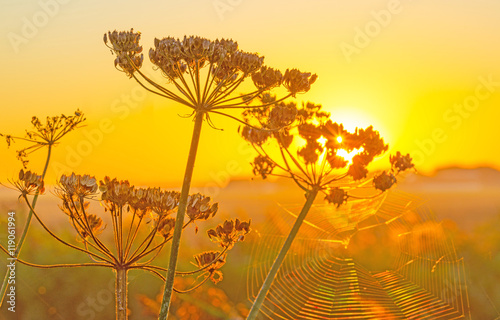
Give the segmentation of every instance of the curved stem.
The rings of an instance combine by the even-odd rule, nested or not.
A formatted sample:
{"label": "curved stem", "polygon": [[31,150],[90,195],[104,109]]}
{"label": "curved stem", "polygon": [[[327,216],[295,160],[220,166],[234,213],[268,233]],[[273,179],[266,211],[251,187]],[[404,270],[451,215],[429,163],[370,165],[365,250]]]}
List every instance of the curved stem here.
{"label": "curved stem", "polygon": [[67,246],[82,252],[95,257],[98,259],[109,263],[111,264],[113,263],[109,260],[94,253],[76,246],[69,243],[63,240],[55,234],[49,229],[48,228],[39,217],[29,203],[25,195],[24,197],[25,201],[29,207],[33,212],[34,215],[37,220],[42,226],[53,238]]}
{"label": "curved stem", "polygon": [[[180,290],[173,287],[173,291],[176,293],[185,294],[183,293],[188,293],[194,290],[195,290],[205,283],[210,277],[211,276],[206,276],[202,281],[193,287],[189,289],[185,290]],[[147,266],[136,266],[138,267],[133,267],[131,268],[138,269],[139,269],[150,272],[162,280],[165,281],[165,277],[159,272],[154,269]]]}
{"label": "curved stem", "polygon": [[[20,238],[13,256],[13,258],[17,258],[19,255],[25,240],[33,215],[33,211],[34,210],[30,209],[25,225]],[[8,286],[9,273],[7,269],[4,277],[0,291],[0,306],[2,305]],[[50,160],[52,148],[52,144],[48,144],[48,150],[47,157],[45,163],[44,169],[41,176],[42,180],[43,180],[46,174]],[[39,194],[38,192],[34,195],[31,206],[33,209],[36,205]]]}
{"label": "curved stem", "polygon": [[[201,268],[191,271],[186,271],[184,272],[180,271],[176,271],[175,274],[178,275],[184,275],[182,276],[191,275],[200,272],[207,269],[216,262],[218,261],[220,257],[226,253],[229,248],[226,247],[221,253],[208,264]],[[152,265],[146,265],[143,264],[139,265],[132,266],[129,268],[140,268],[145,267],[166,272],[168,269]]]}
{"label": "curved stem", "polygon": [[[12,258],[10,259],[14,259],[20,263],[28,266],[45,269],[54,268],[63,268],[80,267],[93,266],[104,267],[108,267],[112,268],[113,266],[112,264],[106,263],[90,263],[68,264],[64,264],[42,265],[28,262],[21,259],[16,258]],[[8,251],[4,247],[0,245],[0,249],[4,252],[9,255]]]}
{"label": "curved stem", "polygon": [[291,230],[271,268],[253,304],[249,314],[246,320],[252,320],[256,318],[261,308],[267,294],[278,272],[280,267],[283,262],[290,247],[299,230],[302,223],[310,209],[314,201],[319,190],[317,186],[314,186],[310,191],[307,197],[306,203],[304,205]]}
{"label": "curved stem", "polygon": [[[90,225],[88,221],[87,214],[85,210],[83,202],[84,202],[83,198],[79,199],[81,214],[82,212],[83,220],[81,217],[80,219],[85,225],[87,232],[88,232],[98,248],[96,248],[96,249],[104,254],[116,262],[117,262],[117,260],[111,252],[94,234],[94,233],[90,227]],[[78,214],[78,209],[73,199],[71,197],[71,203],[77,214]],[[85,242],[86,240],[82,238]],[[81,225],[81,223],[78,224]]]}
{"label": "curved stem", "polygon": [[279,99],[271,102],[256,106],[249,106],[243,105],[240,103],[224,105],[219,105],[215,106],[210,110],[221,109],[239,109],[243,108],[244,109],[261,108],[276,104],[287,99],[288,98],[292,96],[292,94],[289,94]]}
{"label": "curved stem", "polygon": [[203,121],[205,114],[204,112],[198,111],[195,117],[195,121],[190,149],[182,187],[172,242],[171,248],[170,259],[166,279],[162,304],[159,316],[159,320],[166,320],[168,313],[173,290],[173,285],[180,244],[180,239],[186,210],[189,191],[194,167]]}
{"label": "curved stem", "polygon": [[[159,254],[161,251],[164,245],[173,238],[173,236],[169,236],[171,237],[166,238],[160,243],[154,246],[153,248],[149,249],[150,246],[152,241],[150,241],[147,245],[142,251],[142,252],[136,255],[128,261],[126,263],[127,266],[138,261],[156,250],[157,251],[154,256],[147,261],[143,262],[141,262],[142,265],[146,265],[153,261]],[[184,229],[192,222],[195,220],[189,220],[182,228]],[[145,250],[150,249],[147,251]]]}

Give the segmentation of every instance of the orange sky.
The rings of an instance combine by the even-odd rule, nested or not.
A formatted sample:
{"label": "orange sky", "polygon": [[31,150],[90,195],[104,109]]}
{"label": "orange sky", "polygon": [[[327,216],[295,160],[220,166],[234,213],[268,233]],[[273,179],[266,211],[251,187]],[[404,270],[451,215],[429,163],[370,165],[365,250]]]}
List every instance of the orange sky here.
{"label": "orange sky", "polygon": [[[142,32],[143,51],[148,52],[155,37],[197,35],[212,39],[224,37],[238,40],[241,49],[265,55],[265,64],[280,69],[295,68],[316,73],[320,76],[308,94],[298,96],[298,100],[308,100],[321,104],[332,113],[334,120],[345,123],[347,127],[375,125],[390,146],[390,153],[397,150],[414,155],[419,171],[426,173],[441,167],[455,165],[468,167],[489,166],[500,168],[500,151],[497,146],[500,93],[500,37],[500,2],[491,0],[443,2],[421,1],[367,1],[351,3],[329,1],[257,1],[233,0],[149,1],[138,2],[59,0],[23,1],[4,2],[0,15],[2,75],[1,79],[0,132],[21,135],[29,124],[31,117],[71,113],[77,108],[84,111],[88,119],[87,127],[66,137],[56,149],[47,182],[55,181],[56,174],[62,170],[93,174],[100,178],[106,175],[127,179],[137,185],[180,185],[191,138],[192,121],[178,116],[188,113],[188,109],[145,93],[136,83],[114,69],[112,56],[102,42],[102,35],[108,30],[133,28]],[[213,116],[214,124],[225,131],[204,127],[194,177],[195,185],[224,186],[229,178],[250,177],[252,153],[236,132],[237,123]],[[0,179],[4,181],[16,175],[20,167],[13,150],[7,150],[5,145],[0,148]],[[41,172],[43,152],[31,158],[31,168]],[[150,63],[146,57],[143,70],[154,75]],[[385,167],[387,159],[380,159],[374,167]],[[107,124],[105,132],[98,127]]]}

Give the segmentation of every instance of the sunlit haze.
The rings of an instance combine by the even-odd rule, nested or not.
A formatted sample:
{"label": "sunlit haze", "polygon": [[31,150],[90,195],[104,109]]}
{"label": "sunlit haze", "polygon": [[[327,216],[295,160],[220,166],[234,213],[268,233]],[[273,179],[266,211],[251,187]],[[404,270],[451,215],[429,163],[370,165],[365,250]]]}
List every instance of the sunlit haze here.
{"label": "sunlit haze", "polygon": [[[87,117],[87,127],[71,133],[56,147],[46,183],[52,184],[58,174],[67,172],[88,173],[101,178],[106,175],[129,180],[137,185],[180,186],[185,167],[193,124],[185,107],[149,94],[134,81],[113,67],[114,57],[103,44],[103,34],[111,29],[141,31],[145,57],[143,72],[159,79],[146,55],[155,37],[198,35],[210,38],[231,38],[237,41],[241,49],[265,55],[265,64],[280,69],[294,68],[319,74],[309,93],[297,95],[297,102],[308,101],[320,104],[349,131],[373,125],[389,145],[388,155],[372,163],[374,168],[387,168],[389,154],[399,151],[413,155],[418,172],[429,173],[439,168],[453,166],[470,167],[489,166],[500,168],[500,150],[494,146],[500,115],[500,73],[499,2],[490,0],[472,2],[390,1],[339,2],[331,1],[142,1],[3,1],[1,13],[2,102],[0,109],[0,132],[21,135],[30,125],[31,117],[73,113],[79,107]],[[212,121],[219,130],[204,126],[194,174],[194,185],[214,182],[222,186],[231,179],[251,178],[250,160],[256,155],[238,134],[236,122],[213,115]],[[0,149],[0,177],[14,177],[20,169],[20,162],[15,159],[15,150],[23,146],[19,140],[8,151],[5,144]],[[43,149],[30,157],[30,168],[40,171],[45,155]]]}

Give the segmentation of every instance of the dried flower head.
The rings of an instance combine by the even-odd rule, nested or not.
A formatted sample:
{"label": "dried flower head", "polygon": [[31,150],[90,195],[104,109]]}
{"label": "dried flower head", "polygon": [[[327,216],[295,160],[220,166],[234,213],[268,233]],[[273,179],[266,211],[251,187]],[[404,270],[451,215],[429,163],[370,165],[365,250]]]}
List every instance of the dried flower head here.
{"label": "dried flower head", "polygon": [[129,200],[129,198],[132,193],[134,187],[126,180],[118,181],[116,178],[112,179],[110,177],[106,176],[103,181],[99,181],[99,188],[102,193],[101,196],[101,200],[105,203],[116,206],[121,207],[125,205]]}
{"label": "dried flower head", "polygon": [[97,181],[95,178],[88,175],[76,175],[74,172],[70,175],[62,175],[59,180],[59,186],[62,191],[71,197],[73,195],[80,198],[96,195],[98,188]]}
{"label": "dried flower head", "polygon": [[298,93],[304,93],[310,90],[310,86],[316,81],[318,75],[314,74],[301,72],[296,69],[287,69],[283,78],[283,82],[284,86],[288,89],[291,94],[295,96]]}
{"label": "dried flower head", "polygon": [[210,197],[206,197],[199,193],[196,194],[192,195],[191,194],[188,198],[186,213],[191,220],[206,220],[211,217],[215,215],[218,209],[218,203],[210,204]]}
{"label": "dried flower head", "polygon": [[261,130],[248,126],[244,126],[242,130],[241,131],[241,135],[248,141],[256,145],[261,145],[266,142],[271,135],[270,131]]}
{"label": "dried flower head", "polygon": [[[308,102],[297,108],[295,104],[279,102],[271,95],[263,95],[260,99],[267,107],[244,110],[245,122],[263,124],[263,128],[270,129],[277,127],[281,129],[274,131],[268,131],[258,130],[250,126],[243,127],[240,132],[243,138],[252,144],[258,153],[252,164],[254,175],[260,175],[264,179],[270,175],[283,176],[275,170],[281,170],[307,193],[314,188],[324,193],[327,201],[338,206],[344,204],[348,198],[348,189],[355,189],[364,179],[368,179],[368,171],[367,166],[378,156],[387,151],[388,146],[372,126],[363,129],[357,128],[352,132],[346,131],[343,125],[330,120],[330,113],[323,111],[321,105]],[[398,155],[391,157],[392,171],[390,178],[384,174],[377,177],[375,186],[377,190],[384,191],[389,188],[394,174],[412,167],[410,156]],[[271,147],[273,140],[280,149],[280,156],[276,157],[266,148]]]}
{"label": "dried flower head", "polygon": [[263,179],[266,179],[272,172],[275,166],[275,164],[267,157],[260,155],[258,155],[254,160],[252,164],[253,170],[253,174],[256,175],[261,175]]}
{"label": "dried flower head", "polygon": [[327,191],[325,198],[329,203],[334,204],[338,207],[347,201],[348,197],[347,192],[339,187],[335,187]]}
{"label": "dried flower head", "polygon": [[391,188],[397,181],[397,180],[393,173],[388,173],[384,170],[383,172],[373,178],[373,183],[376,189],[383,191],[385,191]]}
{"label": "dried flower head", "polygon": [[[119,65],[121,70],[132,76],[144,87],[149,91],[171,100],[181,103],[197,111],[201,111],[212,126],[209,116],[214,113],[229,117],[241,122],[238,118],[220,111],[221,109],[248,108],[254,109],[260,106],[250,105],[252,101],[267,94],[270,89],[284,85],[290,93],[282,100],[301,92],[307,92],[317,76],[310,73],[303,73],[296,69],[288,69],[284,76],[280,71],[264,65],[264,57],[256,53],[242,51],[238,47],[238,43],[232,40],[222,39],[211,40],[197,36],[186,36],[182,39],[171,37],[154,40],[154,46],[149,51],[149,59],[176,90],[171,90],[157,83],[139,71],[142,61],[142,48],[139,44],[140,34],[132,31],[126,32],[110,32],[104,37],[105,43],[111,41],[110,49],[117,55],[114,65]],[[247,93],[238,94],[236,90],[247,77],[251,78],[257,90]],[[279,129],[278,124],[285,125],[293,121],[288,113],[282,116],[286,119],[276,119],[274,113],[270,126],[275,130]],[[138,71],[134,76],[133,71]]]}
{"label": "dried flower head", "polygon": [[211,281],[216,284],[221,281],[223,277],[222,272],[218,270],[225,264],[225,255],[221,255],[220,252],[212,251],[208,251],[194,256],[196,264],[199,268],[204,268],[208,266],[207,271],[209,275]]}
{"label": "dried flower head", "polygon": [[71,131],[81,126],[81,124],[85,119],[81,110],[76,110],[73,116],[67,116],[63,114],[59,116],[49,117],[46,118],[46,122],[44,123],[37,117],[33,116],[31,122],[34,128],[34,131],[26,131],[26,137],[17,137],[10,135],[5,135],[0,133],[0,136],[4,136],[9,147],[14,142],[17,140],[22,140],[31,143],[31,145],[25,148],[16,151],[17,153],[17,158],[23,163],[23,167],[26,169],[28,162],[27,156],[33,152],[45,146],[53,146],[64,136]]}
{"label": "dried flower head", "polygon": [[283,76],[281,72],[272,68],[266,66],[262,66],[259,71],[253,73],[252,78],[254,84],[258,89],[267,90],[276,87],[280,86],[282,84]]}
{"label": "dried flower head", "polygon": [[268,128],[273,129],[279,129],[284,128],[290,125],[295,121],[297,114],[297,109],[295,103],[289,103],[287,104],[283,103],[279,103],[274,107],[270,110],[267,125]]}
{"label": "dried flower head", "polygon": [[396,155],[392,156],[391,154],[390,158],[390,162],[393,169],[393,170],[397,170],[397,172],[404,171],[408,169],[414,168],[414,164],[412,163],[412,159],[409,154],[408,154],[404,156],[398,151]]}
{"label": "dried flower head", "polygon": [[[108,35],[104,34],[104,42],[116,56],[114,63],[115,67],[119,66],[123,72],[125,72],[131,78],[136,69],[141,68],[143,60],[142,48],[139,44],[140,38],[140,32],[133,32],[133,28],[130,31],[126,31],[118,32],[119,31],[108,32]],[[108,38],[111,45],[108,45]]]}
{"label": "dried flower head", "polygon": [[22,168],[19,173],[19,179],[11,182],[15,189],[21,192],[21,196],[20,197],[28,195],[39,194],[43,194],[45,189],[44,186],[44,182],[41,175],[37,175],[36,173],[29,171],[25,172]]}
{"label": "dried flower head", "polygon": [[223,223],[218,225],[215,229],[211,229],[207,231],[209,238],[213,241],[219,243],[220,246],[226,248],[231,248],[236,242],[244,240],[246,234],[247,234],[252,230],[250,229],[251,219],[247,222],[236,219],[235,221],[231,220],[227,220]]}
{"label": "dried flower head", "polygon": [[162,237],[163,236],[166,239],[170,238],[173,234],[175,225],[175,218],[164,216],[162,216],[159,221],[158,224],[158,231]]}

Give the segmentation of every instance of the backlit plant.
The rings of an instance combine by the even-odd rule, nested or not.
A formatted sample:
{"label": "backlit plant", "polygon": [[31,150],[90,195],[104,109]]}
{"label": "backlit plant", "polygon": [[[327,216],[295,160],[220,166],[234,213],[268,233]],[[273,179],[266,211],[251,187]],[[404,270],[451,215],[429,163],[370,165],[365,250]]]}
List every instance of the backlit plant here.
{"label": "backlit plant", "polygon": [[[154,40],[154,47],[149,50],[149,58],[155,69],[160,71],[165,80],[164,85],[152,80],[141,70],[143,60],[142,47],[139,42],[140,34],[132,30],[128,32],[113,31],[104,35],[104,42],[116,57],[114,63],[116,68],[135,80],[148,91],[167,99],[175,101],[192,109],[194,124],[192,139],[179,201],[179,205],[172,242],[169,266],[160,316],[160,320],[166,320],[172,293],[172,289],[184,216],[186,212],[188,195],[202,126],[204,119],[212,126],[210,115],[226,116],[240,122],[244,121],[226,111],[233,109],[249,109],[274,105],[263,103],[251,103],[264,94],[275,88],[282,86],[289,92],[277,101],[282,101],[297,94],[309,91],[311,85],[316,79],[316,75],[301,72],[296,69],[288,69],[284,74],[263,64],[264,57],[238,49],[238,43],[232,40],[222,39],[214,41],[195,36],[185,37],[181,40],[171,37]],[[241,92],[241,85],[250,78],[256,88],[248,92]]]}
{"label": "backlit plant", "polygon": [[[127,181],[121,181],[107,177],[99,183],[93,176],[72,174],[61,176],[55,193],[62,201],[60,208],[67,216],[77,235],[79,245],[73,244],[61,238],[49,229],[30,204],[28,195],[37,194],[43,191],[43,181],[41,176],[21,170],[18,180],[12,182],[13,186],[21,193],[21,197],[42,226],[51,236],[64,245],[86,254],[94,262],[88,263],[41,265],[18,259],[20,263],[39,268],[74,267],[104,267],[113,269],[116,273],[116,319],[127,319],[127,274],[129,270],[136,269],[147,271],[164,280],[162,273],[168,270],[152,264],[172,237],[175,223],[173,216],[178,209],[180,193],[172,191],[164,191],[158,188],[136,188]],[[215,229],[209,230],[209,235],[220,233],[224,236],[212,240],[220,244],[223,250],[203,252],[194,257],[197,270],[174,273],[179,276],[201,274],[205,277],[190,289],[174,290],[179,293],[187,293],[197,288],[209,279],[216,283],[222,279],[221,267],[225,264],[227,252],[235,243],[244,239],[244,235],[250,232],[250,222],[240,222],[237,218],[236,221],[226,221]],[[212,203],[210,198],[199,194],[193,194],[188,197],[187,212],[188,221],[183,225],[183,229],[201,220],[207,220],[213,217],[218,209],[218,203]],[[89,200],[95,199],[98,195],[111,224],[113,242],[109,243],[100,235],[107,229],[101,214],[92,213]],[[9,252],[2,246],[3,252]]]}
{"label": "backlit plant", "polygon": [[[305,192],[306,201],[297,219],[270,270],[252,306],[248,319],[255,319],[283,261],[302,223],[319,193],[323,194],[325,200],[338,207],[347,202],[349,198],[358,198],[354,191],[371,180],[375,191],[370,197],[375,197],[387,190],[396,183],[396,174],[413,167],[410,156],[399,153],[390,157],[391,169],[370,177],[367,167],[376,157],[387,151],[388,147],[378,133],[371,126],[365,129],[357,129],[352,133],[344,129],[343,125],[332,121],[328,112],[323,111],[321,106],[308,102],[298,109],[295,103],[286,103],[278,101],[272,95],[265,95],[261,98],[262,103],[268,105],[274,103],[273,107],[258,108],[244,111],[243,116],[248,123],[257,123],[265,129],[279,129],[275,131],[262,131],[246,125],[240,131],[244,139],[251,143],[258,154],[252,164],[254,174],[265,178],[269,176],[278,176],[290,178]],[[355,154],[350,161],[343,156],[344,153]],[[277,148],[279,153],[275,154]]]}
{"label": "backlit plant", "polygon": [[[4,136],[9,147],[18,140],[29,145],[16,151],[17,157],[22,163],[23,167],[26,169],[29,162],[28,155],[47,146],[47,155],[40,179],[42,181],[44,180],[51,157],[52,149],[68,133],[80,127],[85,120],[83,113],[78,109],[73,115],[67,116],[63,114],[59,116],[47,117],[44,124],[38,117],[33,116],[31,122],[35,130],[26,130],[26,137],[19,137],[7,134],[0,134],[0,136]],[[21,250],[27,235],[33,214],[34,213],[30,210],[25,224],[15,250],[11,254],[12,258],[17,258]],[[9,273],[6,271],[2,284],[0,295],[0,305],[2,305],[3,299],[7,290]],[[22,170],[19,179],[27,183],[26,178],[34,178],[30,171],[24,173]],[[36,207],[38,197],[38,193],[35,193],[31,204],[32,208]],[[32,189],[39,186],[31,185]],[[25,189],[25,193],[31,190]]]}

